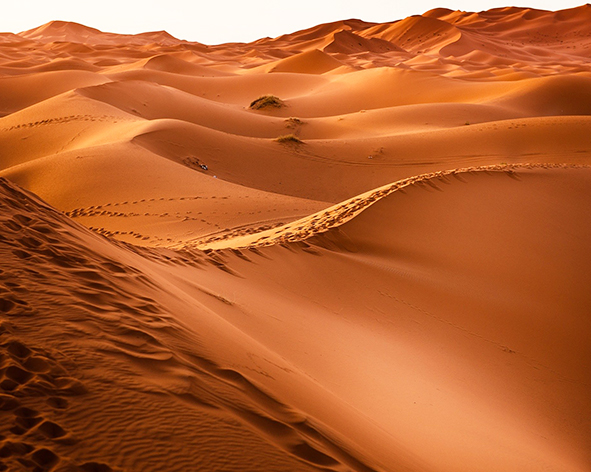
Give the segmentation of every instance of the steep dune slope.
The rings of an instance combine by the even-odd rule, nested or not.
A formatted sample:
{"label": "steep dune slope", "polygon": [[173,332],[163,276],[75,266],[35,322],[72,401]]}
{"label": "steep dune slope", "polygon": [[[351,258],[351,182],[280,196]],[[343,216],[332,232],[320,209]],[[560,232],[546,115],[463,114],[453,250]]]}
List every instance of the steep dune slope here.
{"label": "steep dune slope", "polygon": [[[116,246],[69,222],[65,217],[2,179],[1,193],[3,234],[0,249],[2,256],[0,321],[2,389],[0,397],[2,468],[32,470],[218,470],[222,468],[257,470],[267,467],[288,471],[342,470],[338,459],[356,464],[356,460],[310,423],[304,415],[274,400],[233,368],[215,364],[210,348],[218,349],[220,341],[237,352],[235,357],[227,350],[225,355],[235,363],[244,355],[240,349],[253,349],[252,341],[230,327],[203,306],[198,317],[194,311],[199,302],[165,282],[166,265]],[[195,329],[201,316],[208,318],[209,332],[205,337]],[[207,261],[192,257],[187,263],[200,268]],[[324,451],[336,453],[336,460],[320,451]]]}
{"label": "steep dune slope", "polygon": [[555,12],[511,7],[475,13],[441,9],[383,24],[344,20],[258,41],[210,46],[177,39],[162,31],[131,35],[110,34],[83,25],[58,21],[18,34],[0,33],[0,470],[46,472],[256,471],[413,472],[586,472],[591,469],[591,354],[590,241],[591,161],[591,6]]}
{"label": "steep dune slope", "polygon": [[[236,259],[231,252],[219,256],[242,277],[234,281],[222,274],[214,290],[242,312],[225,309],[226,318],[297,365],[303,366],[312,377],[351,404],[391,435],[392,441],[425,461],[424,470],[584,470],[589,466],[588,439],[591,425],[581,417],[588,417],[589,367],[591,356],[587,343],[591,328],[587,314],[591,301],[585,288],[590,282],[588,238],[591,222],[583,202],[589,197],[589,169],[531,169],[468,171],[418,180],[390,193],[363,196],[345,206],[283,230],[280,236],[252,243],[273,246],[243,253],[251,262]],[[372,457],[383,457],[390,470],[396,470],[398,454],[373,442]],[[370,206],[343,225],[338,222],[367,202]]]}
{"label": "steep dune slope", "polygon": [[[218,254],[132,251],[92,235],[8,183],[3,183],[3,344],[5,348],[3,398],[10,431],[3,432],[12,457],[53,466],[97,461],[127,470],[155,470],[163,457],[158,451],[174,451],[170,471],[196,462],[209,469],[225,466],[256,470],[267,460],[278,470],[311,470],[314,465],[334,470],[517,470],[585,470],[590,424],[579,419],[588,417],[589,320],[584,316],[590,301],[585,289],[589,282],[587,236],[591,231],[588,213],[577,203],[588,199],[590,172],[585,168],[526,169],[461,172],[411,183],[378,200],[370,196],[369,207],[342,225],[297,243],[251,251],[231,250]],[[107,453],[121,418],[131,418],[125,431],[125,456]],[[171,443],[167,431],[178,414],[191,422]],[[98,415],[108,396],[121,399],[110,415]],[[146,428],[163,431],[151,441],[150,454],[143,454]],[[96,417],[91,448],[82,417]],[[34,284],[26,287],[12,281],[24,276]],[[37,330],[39,322],[63,328]],[[111,380],[107,388],[97,380],[107,375]],[[216,434],[226,437],[222,454]],[[310,236],[319,222],[308,222]],[[151,405],[149,413],[138,405]]]}

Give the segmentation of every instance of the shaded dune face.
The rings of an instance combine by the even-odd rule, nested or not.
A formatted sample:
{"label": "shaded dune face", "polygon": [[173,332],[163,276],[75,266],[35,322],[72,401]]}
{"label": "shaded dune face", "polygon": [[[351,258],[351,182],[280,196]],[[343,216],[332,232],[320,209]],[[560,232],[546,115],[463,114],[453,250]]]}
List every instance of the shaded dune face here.
{"label": "shaded dune face", "polygon": [[0,471],[280,471],[585,472],[591,469],[591,349],[591,249],[591,139],[591,6],[555,12],[507,7],[476,13],[438,9],[384,25],[349,19],[247,44],[205,45],[176,39],[163,31],[131,35],[109,34],[83,25],[56,21],[23,33],[0,33]]}

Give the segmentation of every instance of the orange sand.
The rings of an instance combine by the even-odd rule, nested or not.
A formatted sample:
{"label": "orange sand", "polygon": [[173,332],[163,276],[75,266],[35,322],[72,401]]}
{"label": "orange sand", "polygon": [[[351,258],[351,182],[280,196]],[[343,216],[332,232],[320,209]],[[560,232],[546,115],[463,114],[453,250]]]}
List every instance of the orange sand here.
{"label": "orange sand", "polygon": [[[386,25],[347,20],[248,44],[205,45],[178,40],[164,32],[117,36],[74,23],[54,22],[24,33],[0,35],[0,471],[273,471],[586,472],[591,470],[591,166],[591,5],[557,12],[510,8],[471,13],[438,9]],[[266,93],[279,97],[284,106],[250,110],[249,103]]]}

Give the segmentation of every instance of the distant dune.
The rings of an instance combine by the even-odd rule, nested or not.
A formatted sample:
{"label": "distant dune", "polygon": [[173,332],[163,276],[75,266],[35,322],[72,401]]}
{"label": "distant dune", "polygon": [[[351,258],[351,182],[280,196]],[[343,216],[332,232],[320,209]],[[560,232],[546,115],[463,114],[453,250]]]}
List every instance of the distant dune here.
{"label": "distant dune", "polygon": [[179,40],[163,31],[129,35],[106,33],[80,24],[56,21],[25,32],[0,35],[0,472],[294,471],[416,472],[589,472],[591,466],[591,5],[556,12],[510,7],[475,13],[438,9],[391,23],[378,24],[349,19],[250,43],[207,45]]}

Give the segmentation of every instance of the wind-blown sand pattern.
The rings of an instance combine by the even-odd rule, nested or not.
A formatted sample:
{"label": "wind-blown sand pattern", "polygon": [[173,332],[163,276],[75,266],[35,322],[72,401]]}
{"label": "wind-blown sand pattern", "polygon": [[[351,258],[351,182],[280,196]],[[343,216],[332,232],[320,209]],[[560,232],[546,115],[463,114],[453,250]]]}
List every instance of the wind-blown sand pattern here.
{"label": "wind-blown sand pattern", "polygon": [[586,472],[591,470],[591,141],[591,6],[556,12],[509,8],[470,13],[439,9],[385,25],[348,20],[246,44],[205,45],[178,40],[164,32],[124,35],[106,33],[74,23],[53,22],[23,33],[0,33],[0,471],[281,471]]}

